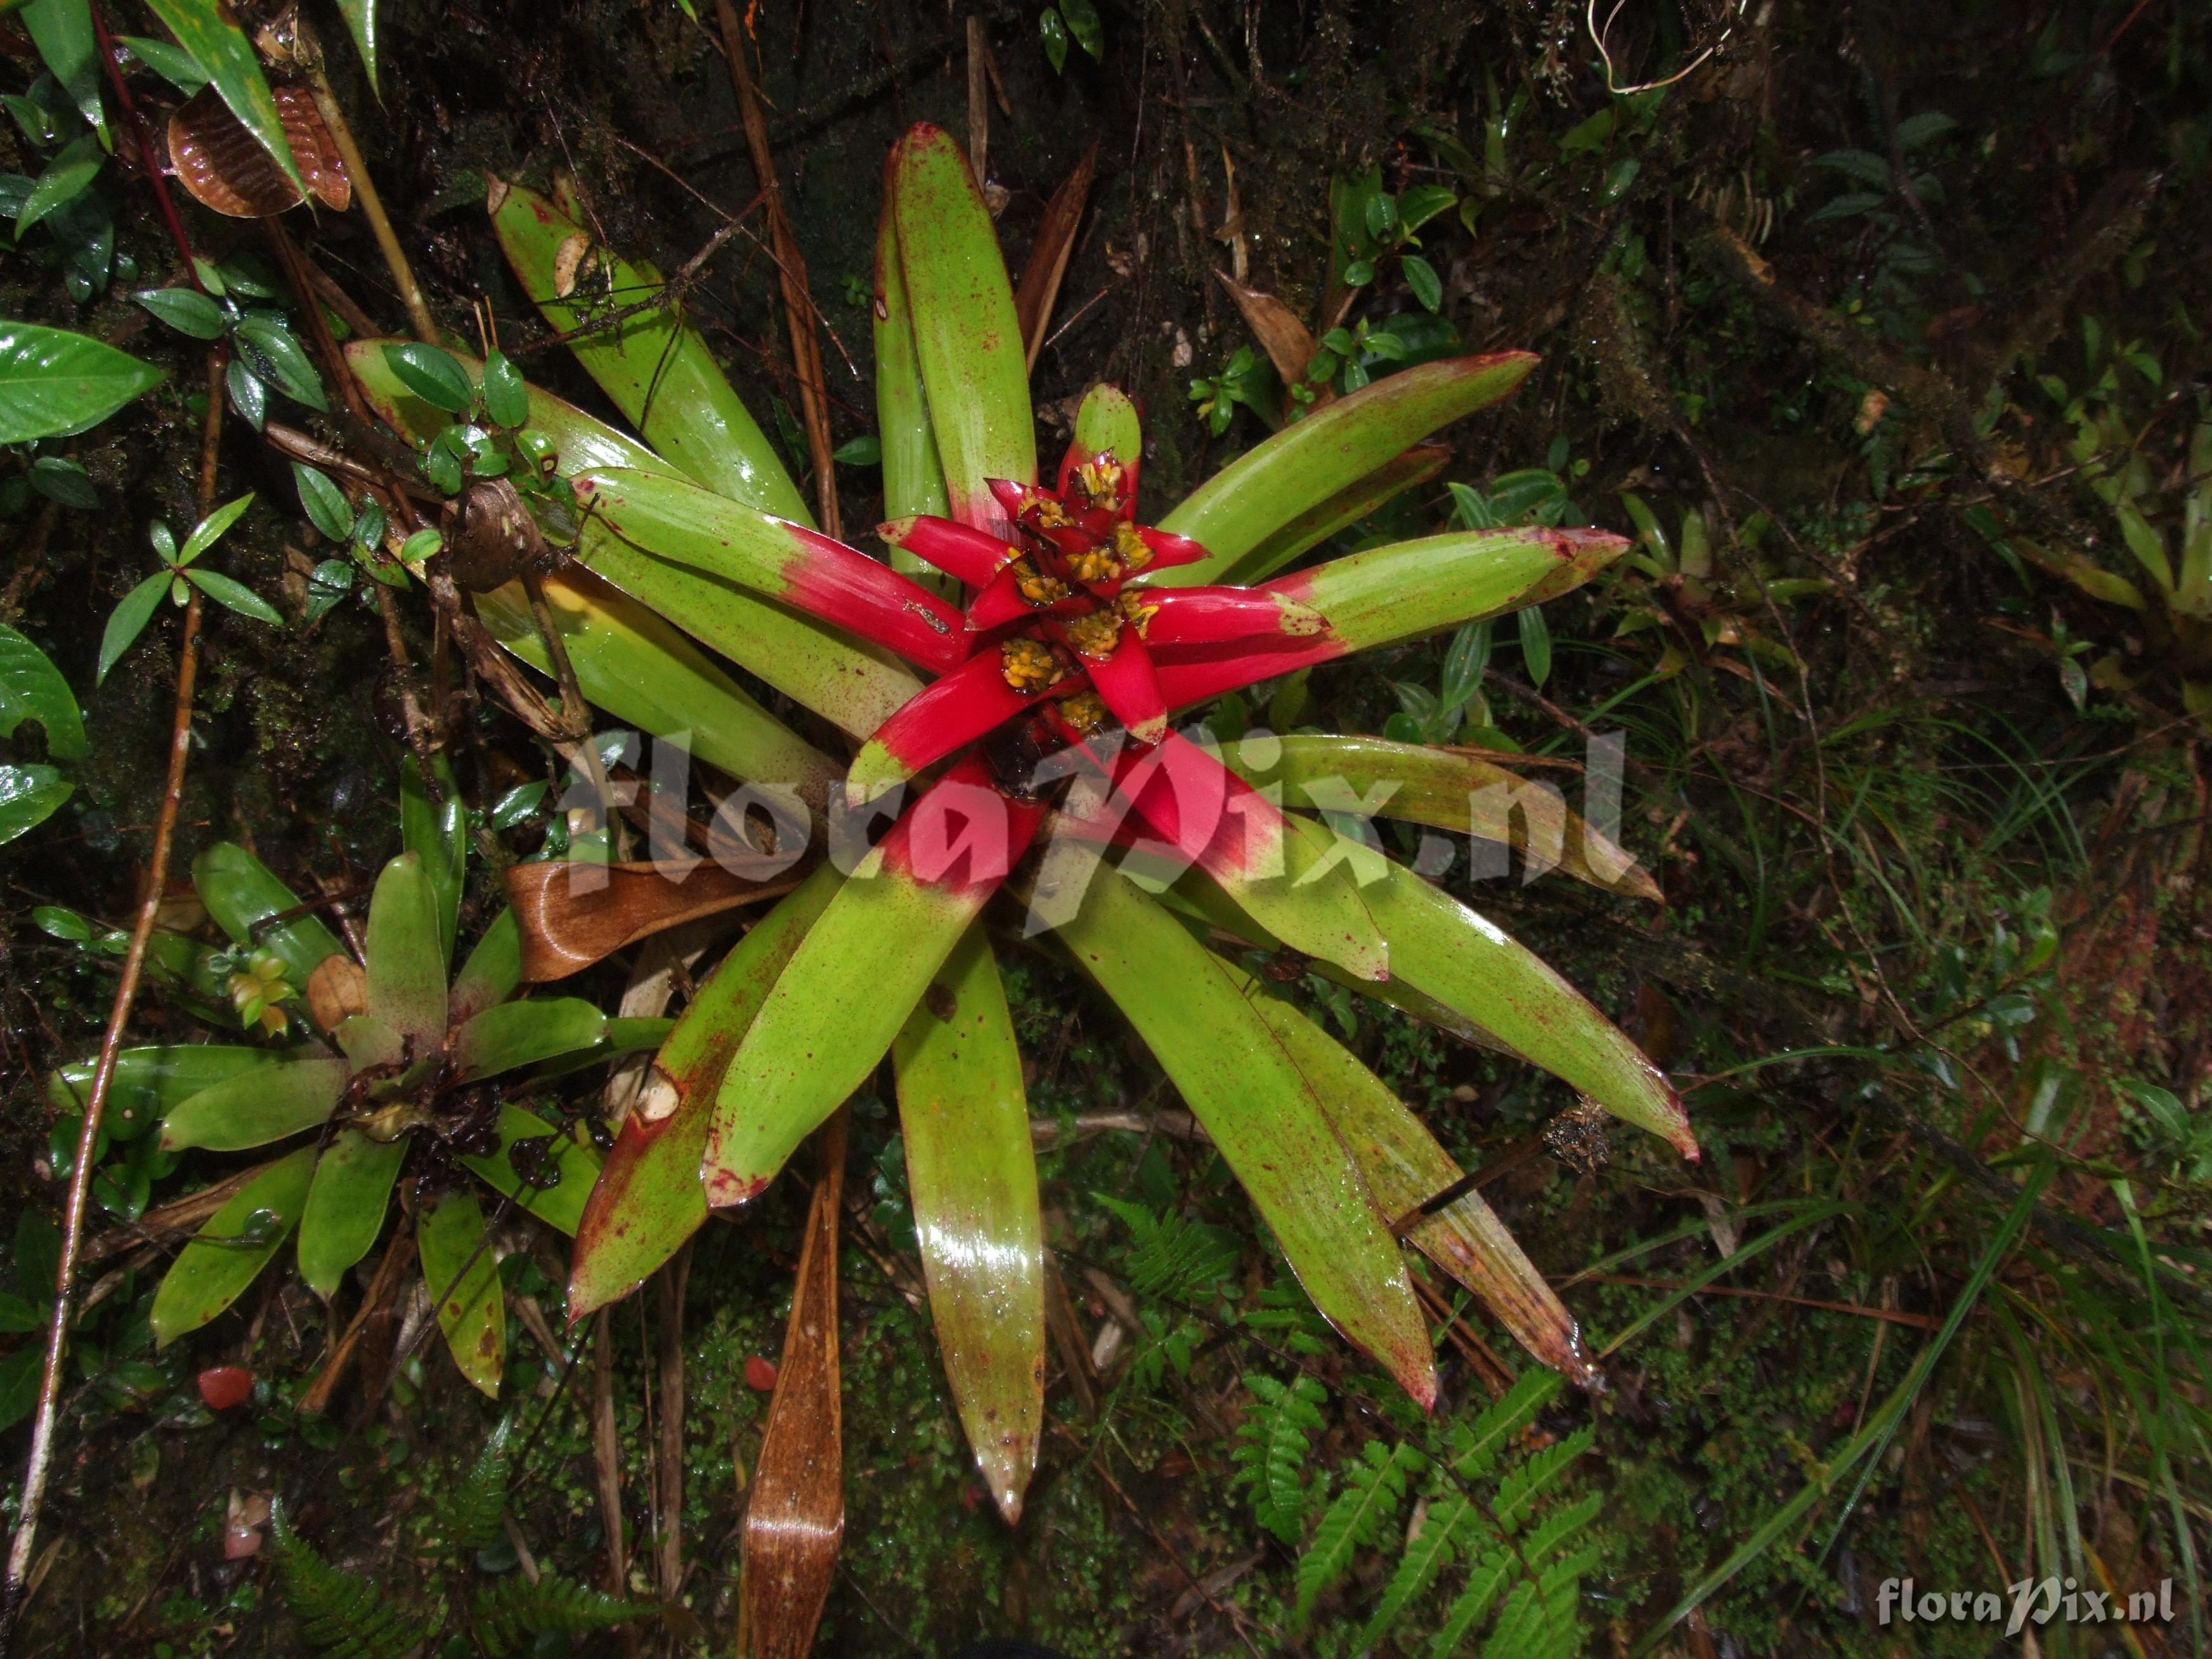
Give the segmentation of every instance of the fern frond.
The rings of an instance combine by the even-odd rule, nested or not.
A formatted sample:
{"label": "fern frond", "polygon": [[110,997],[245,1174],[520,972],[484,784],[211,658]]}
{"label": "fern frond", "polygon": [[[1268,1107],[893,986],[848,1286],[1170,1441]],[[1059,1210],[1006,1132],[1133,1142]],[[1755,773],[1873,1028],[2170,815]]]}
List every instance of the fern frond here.
{"label": "fern frond", "polygon": [[1229,1230],[1190,1221],[1172,1212],[1158,1216],[1142,1206],[1096,1193],[1093,1197],[1129,1228],[1133,1243],[1123,1266],[1138,1295],[1186,1303],[1196,1299],[1234,1270],[1241,1244]]}
{"label": "fern frond", "polygon": [[365,1578],[341,1572],[291,1528],[280,1502],[271,1505],[270,1522],[275,1559],[285,1598],[313,1650],[333,1659],[397,1659],[428,1640],[435,1628],[428,1621],[407,1614],[395,1600]]}
{"label": "fern frond", "polygon": [[1482,1650],[1482,1659],[1548,1659],[1551,1628],[1547,1607],[1535,1582],[1523,1579],[1514,1586],[1499,1611],[1496,1625]]}
{"label": "fern frond", "polygon": [[1587,1427],[1540,1451],[1507,1474],[1500,1484],[1492,1511],[1499,1525],[1510,1533],[1528,1517],[1534,1498],[1590,1447],[1594,1438],[1594,1430]]}
{"label": "fern frond", "polygon": [[1454,1435],[1452,1467],[1462,1479],[1473,1480],[1487,1473],[1503,1448],[1533,1421],[1538,1412],[1556,1395],[1562,1384],[1559,1374],[1540,1367],[1523,1373],[1504,1396],[1492,1404],[1473,1425]]}
{"label": "fern frond", "polygon": [[1449,1609],[1429,1648],[1429,1659],[1451,1659],[1476,1625],[1480,1621],[1513,1574],[1515,1559],[1509,1551],[1500,1548],[1487,1553],[1478,1561],[1467,1583]]}
{"label": "fern frond", "polygon": [[1587,1547],[1561,1560],[1536,1580],[1537,1593],[1543,1607],[1549,1639],[1545,1645],[1547,1652],[1566,1658],[1581,1652],[1583,1634],[1578,1616],[1582,1578],[1597,1565],[1601,1553],[1595,1547]]}
{"label": "fern frond", "polygon": [[471,1468],[448,1500],[443,1517],[450,1548],[457,1553],[479,1551],[491,1545],[501,1532],[501,1521],[506,1509],[513,1457],[511,1441],[514,1421],[512,1415],[502,1419],[487,1437]]}
{"label": "fern frond", "polygon": [[1363,1449],[1360,1460],[1349,1465],[1342,1489],[1323,1515],[1310,1547],[1301,1556],[1297,1565],[1295,1620],[1303,1625],[1320,1596],[1347,1572],[1358,1547],[1377,1544],[1402,1504],[1407,1475],[1427,1462],[1419,1449],[1405,1443],[1387,1450],[1380,1442],[1370,1442]]}
{"label": "fern frond", "polygon": [[1285,1544],[1295,1547],[1304,1533],[1307,1513],[1320,1486],[1309,1489],[1306,1474],[1312,1451],[1308,1432],[1318,1433],[1326,1427],[1320,1408],[1327,1395],[1316,1380],[1302,1376],[1287,1385],[1263,1374],[1250,1374],[1242,1380],[1263,1407],[1241,1424],[1231,1458],[1237,1468],[1233,1483],[1253,1487],[1255,1514],[1259,1524]]}
{"label": "fern frond", "polygon": [[1603,1506],[1602,1494],[1595,1494],[1551,1515],[1522,1540],[1521,1555],[1531,1570],[1537,1569],[1565,1540],[1594,1520]]}
{"label": "fern frond", "polygon": [[1357,1642],[1360,1650],[1372,1650],[1428,1589],[1462,1547],[1487,1531],[1487,1523],[1478,1508],[1462,1495],[1450,1493],[1431,1499],[1417,1529],[1412,1534],[1381,1601]]}
{"label": "fern frond", "polygon": [[1315,1357],[1331,1352],[1334,1344],[1331,1329],[1297,1281],[1286,1276],[1270,1282],[1261,1291],[1256,1306],[1243,1314],[1242,1322],[1249,1329],[1270,1333],[1279,1345],[1293,1352]]}
{"label": "fern frond", "polygon": [[606,1629],[658,1613],[657,1605],[619,1598],[546,1572],[533,1584],[518,1573],[478,1589],[471,1602],[471,1622],[484,1651],[500,1659],[528,1638],[544,1633],[578,1635]]}

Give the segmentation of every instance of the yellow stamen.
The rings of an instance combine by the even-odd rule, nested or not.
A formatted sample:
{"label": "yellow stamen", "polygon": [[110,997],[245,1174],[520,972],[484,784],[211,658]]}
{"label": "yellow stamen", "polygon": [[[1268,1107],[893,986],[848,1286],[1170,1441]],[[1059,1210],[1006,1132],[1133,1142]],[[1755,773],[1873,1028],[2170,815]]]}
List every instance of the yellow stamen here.
{"label": "yellow stamen", "polygon": [[1122,618],[1114,611],[1100,611],[1076,618],[1066,624],[1066,637],[1070,647],[1084,656],[1094,659],[1103,659],[1111,654],[1119,643],[1122,624]]}
{"label": "yellow stamen", "polygon": [[1152,562],[1154,556],[1152,550],[1145,542],[1134,526],[1126,520],[1116,522],[1113,531],[1115,550],[1130,571],[1140,571]]}
{"label": "yellow stamen", "polygon": [[1057,707],[1062,719],[1075,730],[1087,736],[1097,731],[1109,722],[1110,715],[1103,700],[1095,691],[1085,690],[1062,700]]}
{"label": "yellow stamen", "polygon": [[1123,617],[1136,628],[1140,637],[1148,637],[1149,623],[1159,608],[1157,602],[1146,603],[1146,594],[1138,590],[1127,590],[1119,595],[1117,604]]}
{"label": "yellow stamen", "polygon": [[1015,637],[1001,642],[1002,675],[1007,685],[1018,691],[1030,693],[1043,690],[1065,677],[1060,665],[1048,644],[1026,637]]}
{"label": "yellow stamen", "polygon": [[1067,597],[1070,591],[1066,584],[1056,578],[1040,572],[1030,560],[1022,556],[1014,562],[1015,582],[1018,590],[1025,601],[1035,606],[1048,605]]}

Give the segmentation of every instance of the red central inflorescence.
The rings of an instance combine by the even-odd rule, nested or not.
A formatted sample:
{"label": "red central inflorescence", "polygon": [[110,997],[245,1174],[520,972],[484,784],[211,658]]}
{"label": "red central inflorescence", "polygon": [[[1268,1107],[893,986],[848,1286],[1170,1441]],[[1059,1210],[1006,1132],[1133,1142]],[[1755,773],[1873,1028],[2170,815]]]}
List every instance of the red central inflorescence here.
{"label": "red central inflorescence", "polygon": [[1075,447],[1068,452],[1055,489],[995,479],[990,487],[1008,518],[988,531],[928,515],[886,523],[879,533],[975,590],[965,612],[969,654],[963,664],[904,704],[874,736],[848,786],[856,799],[916,772],[1010,721],[1034,715],[1060,744],[1081,744],[1118,723],[1134,744],[1148,749],[1167,738],[1167,709],[1152,647],[1207,645],[1279,653],[1287,642],[1310,643],[1326,629],[1321,615],[1276,592],[1220,586],[1149,588],[1134,584],[1146,572],[1206,557],[1200,543],[1134,522],[1138,461]]}

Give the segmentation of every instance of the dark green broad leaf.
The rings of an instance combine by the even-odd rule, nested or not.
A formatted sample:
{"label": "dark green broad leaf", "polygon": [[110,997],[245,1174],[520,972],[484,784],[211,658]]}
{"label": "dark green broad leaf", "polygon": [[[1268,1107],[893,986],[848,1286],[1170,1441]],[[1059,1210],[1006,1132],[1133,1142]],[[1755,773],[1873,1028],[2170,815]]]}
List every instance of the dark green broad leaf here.
{"label": "dark green broad leaf", "polygon": [[498,1121],[499,1146],[489,1155],[464,1157],[459,1160],[495,1189],[566,1235],[574,1237],[602,1164],[592,1149],[520,1107],[503,1105]]}
{"label": "dark green broad leaf", "polygon": [[1084,51],[1096,61],[1102,58],[1104,41],[1103,23],[1093,0],[1059,0],[1059,9],[1065,20],[1068,31]]}
{"label": "dark green broad leaf", "polygon": [[157,1345],[163,1346],[219,1316],[251,1285],[297,1224],[307,1195],[318,1152],[308,1145],[270,1166],[234,1196],[183,1250],[158,1289],[149,1318]]}
{"label": "dark green broad leaf", "polygon": [[1069,42],[1066,22],[1056,6],[1048,6],[1040,13],[1040,33],[1042,43],[1048,61],[1056,73],[1064,72]]}
{"label": "dark green broad leaf", "polygon": [[456,938],[465,871],[468,836],[466,807],[449,760],[442,752],[434,757],[431,775],[436,794],[426,788],[416,760],[411,754],[403,759],[400,769],[400,807],[404,848],[418,856],[436,901],[442,964],[450,961]]}
{"label": "dark green broad leaf", "polygon": [[338,8],[352,34],[373,91],[378,89],[378,33],[375,0],[337,0]]}
{"label": "dark green broad leaf", "polygon": [[520,372],[504,354],[494,349],[483,362],[483,392],[487,411],[494,423],[512,431],[527,424],[530,410],[528,390]]}
{"label": "dark green broad leaf", "polygon": [[[134,1139],[185,1101],[239,1074],[269,1065],[273,1056],[266,1049],[211,1045],[153,1045],[124,1049],[118,1054],[102,1118],[103,1128],[119,1142]],[[49,1077],[46,1098],[59,1113],[81,1115],[90,1097],[97,1061],[88,1060],[64,1065]]]}
{"label": "dark green broad leaf", "polygon": [[606,1018],[592,1002],[580,998],[552,998],[499,1004],[477,1014],[454,1033],[451,1056],[460,1075],[472,1079],[536,1064],[597,1045],[606,1035]]}
{"label": "dark green broad leaf", "polygon": [[380,1143],[352,1128],[340,1132],[323,1151],[316,1164],[300,1226],[297,1258],[302,1279],[326,1300],[336,1291],[345,1273],[367,1255],[381,1231],[392,1192],[406,1156],[407,1137]]}
{"label": "dark green broad leaf", "polygon": [[44,822],[67,800],[74,789],[55,769],[45,765],[0,765],[0,844],[13,840]]}
{"label": "dark green broad leaf", "polygon": [[413,1037],[418,1054],[443,1048],[447,1018],[447,967],[441,940],[436,892],[419,855],[409,851],[389,861],[380,877],[371,903],[365,964],[368,1013],[405,1037]]}
{"label": "dark green broad leaf", "polygon": [[15,629],[0,623],[0,738],[12,737],[23,720],[36,722],[44,731],[48,755],[56,759],[79,759],[88,751],[81,712],[67,684],[46,654]]}
{"label": "dark green broad leaf", "polygon": [[473,401],[476,391],[465,368],[449,353],[432,345],[413,343],[386,347],[385,356],[392,373],[406,388],[438,409],[454,415],[466,415]]}
{"label": "dark green broad leaf", "polygon": [[35,1407],[41,1386],[45,1349],[42,1344],[33,1343],[23,1346],[0,1362],[0,1430],[10,1427],[28,1416]]}
{"label": "dark green broad leaf", "polygon": [[337,1056],[271,1060],[261,1066],[237,1073],[185,1099],[168,1112],[162,1123],[161,1146],[169,1152],[194,1148],[226,1152],[249,1149],[289,1137],[326,1121],[344,1095],[351,1069],[348,1060]]}
{"label": "dark green broad leaf", "polygon": [[230,110],[270,155],[301,198],[307,194],[287,141],[278,107],[262,70],[258,52],[222,0],[148,0],[152,9],[207,75]]}
{"label": "dark green broad leaf", "polygon": [[216,572],[196,568],[186,572],[186,579],[206,596],[235,613],[272,626],[283,626],[284,619],[281,613],[242,583]]}
{"label": "dark green broad leaf", "polygon": [[469,1382],[488,1395],[496,1398],[504,1366],[504,1297],[495,1258],[488,1243],[482,1211],[474,1193],[465,1188],[445,1193],[427,1206],[417,1222],[417,1240],[425,1281],[434,1301],[438,1319],[457,1365]]}
{"label": "dark green broad leaf", "polygon": [[172,580],[171,573],[166,569],[154,573],[133,587],[112,611],[104,630],[95,672],[95,684],[103,684],[109,672],[141,635],[152,618]]}
{"label": "dark green broad leaf", "polygon": [[84,432],[159,383],[166,373],[88,337],[27,323],[0,321],[0,445]]}
{"label": "dark green broad leaf", "polygon": [[207,84],[208,76],[191,54],[173,43],[149,37],[125,35],[116,37],[135,58],[189,98]]}
{"label": "dark green broad leaf", "polygon": [[328,412],[328,404],[319,372],[279,314],[257,311],[240,319],[234,331],[234,341],[240,357],[260,380],[273,386],[297,401],[320,412]]}
{"label": "dark green broad leaf", "polygon": [[97,37],[88,0],[29,0],[18,15],[46,65],[82,118],[105,137],[106,134],[101,99]]}
{"label": "dark green broad leaf", "polygon": [[285,962],[287,980],[303,988],[315,968],[329,957],[343,953],[338,939],[311,912],[305,912],[299,897],[253,855],[233,843],[219,842],[204,851],[193,862],[193,879],[198,896],[234,944],[269,949]]}
{"label": "dark green broad leaf", "polygon": [[39,458],[29,470],[28,481],[40,495],[62,506],[82,511],[97,511],[100,505],[100,496],[86,469],[78,462],[64,457],[50,455]]}
{"label": "dark green broad leaf", "polygon": [[350,539],[356,515],[343,490],[325,473],[295,460],[293,472],[303,508],[319,532],[342,546]]}
{"label": "dark green broad leaf", "polygon": [[223,335],[228,320],[222,307],[206,295],[188,287],[143,290],[131,296],[135,301],[162,322],[185,334],[202,340],[214,340]]}
{"label": "dark green broad leaf", "polygon": [[241,356],[233,359],[226,371],[225,384],[232,403],[242,418],[257,431],[262,430],[265,423],[269,391],[267,383],[253,373]]}

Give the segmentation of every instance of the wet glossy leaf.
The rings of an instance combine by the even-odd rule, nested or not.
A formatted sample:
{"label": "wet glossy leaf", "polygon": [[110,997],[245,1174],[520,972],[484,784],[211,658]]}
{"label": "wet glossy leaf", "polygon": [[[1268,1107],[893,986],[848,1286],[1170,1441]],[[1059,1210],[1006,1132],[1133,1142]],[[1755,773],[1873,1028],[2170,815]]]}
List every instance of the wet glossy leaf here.
{"label": "wet glossy leaf", "polygon": [[417,1238],[424,1278],[433,1297],[440,1325],[456,1364],[465,1378],[485,1395],[497,1398],[505,1358],[505,1304],[495,1260],[488,1242],[481,1208],[472,1191],[450,1191],[430,1200],[417,1223]]}
{"label": "wet glossy leaf", "polygon": [[1056,74],[1063,72],[1069,46],[1069,38],[1065,21],[1056,5],[1048,5],[1040,12],[1040,31],[1042,43],[1048,61]]}
{"label": "wet glossy leaf", "polygon": [[520,373],[506,356],[495,349],[484,362],[483,387],[487,410],[493,422],[506,428],[518,428],[526,424],[529,415],[529,394]]}
{"label": "wet glossy leaf", "polygon": [[1401,270],[1417,301],[1428,311],[1434,313],[1441,308],[1443,293],[1442,281],[1433,266],[1425,258],[1417,255],[1407,255],[1401,261]]}
{"label": "wet glossy leaf", "polygon": [[1395,1242],[1311,1085],[1218,960],[1118,871],[1102,867],[1091,881],[1075,920],[1060,927],[1061,940],[1133,1022],[1267,1223],[1315,1306],[1354,1343],[1383,1364],[1411,1396],[1425,1407],[1435,1398],[1436,1382],[1428,1334]]}
{"label": "wet glossy leaf", "polygon": [[74,788],[55,769],[47,766],[0,764],[0,843],[13,840],[45,821],[68,799]]}
{"label": "wet glossy leaf", "polygon": [[16,238],[18,241],[35,223],[81,195],[90,185],[107,158],[96,137],[88,132],[71,141],[49,162],[16,216]]}
{"label": "wet glossy leaf", "polygon": [[1552,662],[1552,643],[1547,623],[1540,608],[1531,605],[1519,611],[1516,619],[1524,667],[1532,684],[1540,689],[1548,680]]}
{"label": "wet glossy leaf", "polygon": [[191,54],[173,43],[150,37],[134,35],[122,35],[116,37],[135,58],[189,98],[208,85],[208,76]]}
{"label": "wet glossy leaf", "polygon": [[274,626],[283,626],[284,617],[241,583],[214,572],[196,568],[186,573],[186,579],[210,598],[235,613]]}
{"label": "wet glossy leaf", "polygon": [[451,985],[448,1020],[459,1024],[507,999],[520,982],[520,934],[519,921],[512,909],[502,910],[471,950]]}
{"label": "wet glossy leaf", "polygon": [[[502,1104],[498,1119],[499,1146],[491,1154],[463,1156],[459,1161],[498,1191],[566,1235],[574,1236],[600,1170],[600,1158],[592,1149],[520,1108]],[[526,1143],[526,1154],[519,1158],[514,1151],[518,1143]]]}
{"label": "wet glossy leaf", "polygon": [[[288,981],[302,988],[321,961],[343,951],[337,938],[313,914],[289,915],[301,908],[299,897],[252,854],[233,843],[219,842],[201,852],[191,867],[196,893],[210,915],[236,944],[268,949],[284,960]],[[282,914],[289,917],[280,923],[270,920]]]}
{"label": "wet glossy leaf", "polygon": [[468,373],[453,355],[437,347],[416,342],[384,347],[384,357],[393,375],[410,392],[441,410],[455,415],[466,415],[474,401],[475,387]]}
{"label": "wet glossy leaf", "polygon": [[0,623],[0,738],[12,737],[26,720],[41,726],[48,755],[56,759],[80,759],[88,751],[81,712],[67,684],[46,654],[14,629]]}
{"label": "wet glossy leaf", "polygon": [[1035,1466],[1042,1416],[1045,1337],[1042,1247],[1036,1174],[1019,1052],[988,938],[981,927],[971,927],[947,961],[933,991],[910,1015],[891,1049],[910,1194],[934,1327],[957,1408],[988,1489],[1010,1524],[1018,1522],[1024,1488]]}
{"label": "wet glossy leaf", "polygon": [[226,370],[225,385],[231,402],[242,418],[258,432],[265,426],[268,394],[268,385],[254,374],[240,356],[234,357]]}
{"label": "wet glossy leaf", "polygon": [[214,509],[195,525],[178,553],[175,562],[180,565],[190,565],[226,533],[254,501],[254,493],[249,492]]}
{"label": "wet glossy leaf", "polygon": [[100,497],[85,468],[79,463],[61,456],[43,456],[33,461],[27,476],[32,486],[40,495],[62,506],[82,511],[96,511],[100,505]]}
{"label": "wet glossy leaf", "polygon": [[27,323],[0,321],[0,445],[82,433],[161,382],[166,373],[88,337]]}
{"label": "wet glossy leaf", "polygon": [[300,196],[307,191],[295,163],[277,103],[264,75],[256,50],[220,0],[149,0],[149,4],[202,68],[229,110],[269,154]]}
{"label": "wet glossy leaf", "polygon": [[319,412],[328,412],[327,398],[319,373],[304,349],[281,318],[256,312],[240,319],[234,331],[234,343],[240,356],[259,378],[301,404]]}
{"label": "wet glossy leaf", "polygon": [[580,1223],[568,1292],[571,1317],[579,1317],[629,1294],[707,1220],[708,1206],[699,1164],[717,1091],[732,1055],[800,943],[844,879],[833,864],[824,863],[749,930],[690,1004],[655,1061],[657,1073],[675,1084],[679,1100],[671,1114],[649,1122],[635,1114],[625,1121]]}
{"label": "wet glossy leaf", "polygon": [[162,1122],[161,1146],[168,1151],[198,1148],[223,1152],[244,1150],[276,1141],[325,1121],[343,1096],[351,1069],[345,1060],[333,1057],[275,1060],[228,1078],[185,1099],[169,1110]]}
{"label": "wet glossy leaf", "polygon": [[1096,61],[1103,58],[1103,32],[1102,21],[1093,0],[1058,0],[1058,8],[1064,17],[1069,32],[1079,46]]}
{"label": "wet glossy leaf", "polygon": [[342,489],[325,473],[295,460],[292,470],[304,509],[315,527],[332,541],[342,545],[349,539],[356,516]]}
{"label": "wet glossy leaf", "polygon": [[379,58],[379,38],[376,0],[336,0],[353,36],[373,91],[378,90]]}
{"label": "wet glossy leaf", "polygon": [[[242,1073],[269,1066],[272,1057],[269,1050],[214,1045],[152,1045],[123,1049],[118,1054],[103,1115],[103,1129],[119,1142],[135,1139],[185,1100]],[[84,1060],[63,1066],[49,1077],[46,1097],[59,1113],[81,1115],[89,1099],[96,1061]]]}
{"label": "wet glossy leaf", "polygon": [[346,1272],[367,1255],[382,1229],[392,1191],[406,1157],[407,1138],[380,1143],[353,1129],[345,1129],[331,1141],[316,1163],[299,1229],[298,1262],[302,1279],[325,1299],[336,1293]]}
{"label": "wet glossy leaf", "polygon": [[87,124],[105,136],[106,131],[102,104],[98,39],[88,0],[29,0],[18,15],[26,32],[29,33],[43,63]]}
{"label": "wet glossy leaf", "polygon": [[404,853],[386,864],[372,898],[366,941],[368,1012],[404,1037],[413,1037],[418,1056],[444,1046],[447,1013],[447,972],[435,890],[417,854]]}
{"label": "wet glossy leaf", "polygon": [[161,1347],[219,1316],[250,1285],[293,1231],[304,1205],[318,1153],[308,1145],[270,1167],[232,1197],[182,1251],[156,1291],[149,1318],[157,1345]]}
{"label": "wet glossy leaf", "polygon": [[[886,517],[949,514],[948,499],[915,340],[912,315],[898,250],[896,215],[879,212],[875,255],[873,324],[878,418]],[[893,568],[909,576],[928,576],[931,568],[915,555],[894,548],[890,557]],[[885,200],[889,200],[894,173],[888,161],[884,169]]]}

